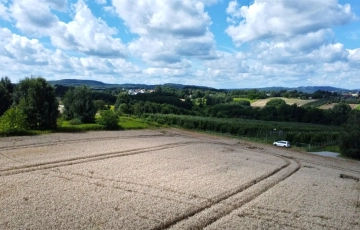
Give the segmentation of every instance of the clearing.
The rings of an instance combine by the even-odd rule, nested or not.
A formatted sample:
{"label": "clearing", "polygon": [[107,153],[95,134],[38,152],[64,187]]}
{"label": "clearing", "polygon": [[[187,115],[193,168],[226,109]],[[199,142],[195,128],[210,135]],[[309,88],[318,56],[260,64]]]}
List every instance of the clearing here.
{"label": "clearing", "polygon": [[176,129],[76,133],[57,133],[38,136],[0,138],[0,229],[214,229],[360,229],[360,164],[356,161],[325,157],[299,152],[294,150],[248,142],[243,140],[219,137]]}
{"label": "clearing", "polygon": [[262,99],[256,100],[257,101],[251,103],[251,106],[256,107],[264,107],[268,101],[272,100],[273,99],[281,99],[285,101],[287,105],[288,104],[291,105],[296,103],[297,104],[300,106],[304,105],[311,102],[318,101],[315,99],[311,99],[307,100],[292,98],[277,97],[273,97],[271,98]]}

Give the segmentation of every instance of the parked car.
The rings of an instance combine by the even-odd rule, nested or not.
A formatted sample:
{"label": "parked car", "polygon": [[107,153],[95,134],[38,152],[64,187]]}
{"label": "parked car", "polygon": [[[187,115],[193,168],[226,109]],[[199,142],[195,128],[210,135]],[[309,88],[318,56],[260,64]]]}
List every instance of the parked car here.
{"label": "parked car", "polygon": [[276,141],[272,144],[275,146],[285,147],[289,148],[290,146],[290,142],[289,141],[285,141],[281,140],[283,141]]}

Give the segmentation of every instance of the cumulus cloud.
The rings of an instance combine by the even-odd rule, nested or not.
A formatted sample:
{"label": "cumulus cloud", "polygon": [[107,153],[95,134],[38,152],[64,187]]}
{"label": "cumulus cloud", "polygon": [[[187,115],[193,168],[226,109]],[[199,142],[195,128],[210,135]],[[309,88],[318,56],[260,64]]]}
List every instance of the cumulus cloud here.
{"label": "cumulus cloud", "polygon": [[91,11],[85,3],[81,0],[74,6],[75,15],[72,21],[68,23],[60,22],[55,32],[51,36],[51,41],[56,47],[67,50],[75,50],[85,54],[103,57],[115,58],[116,57],[125,58],[127,55],[126,47],[124,46],[119,38],[115,38],[112,36],[117,34],[117,30],[108,26],[102,19],[94,17]]}
{"label": "cumulus cloud", "polygon": [[[184,58],[196,58],[203,59],[216,58],[215,42],[212,33],[208,30],[211,23],[211,19],[204,9],[204,3],[200,1],[194,1],[188,0],[182,1],[178,0],[170,1],[154,0],[156,1],[144,0],[135,1],[129,0],[113,0],[113,4],[119,16],[129,28],[131,32],[141,37],[128,46],[134,54],[137,54],[150,64],[156,64],[155,61],[159,61],[159,63],[173,65],[174,62],[182,62]],[[217,1],[204,1],[209,5]]]}
{"label": "cumulus cloud", "polygon": [[59,20],[56,16],[51,13],[51,8],[58,9],[62,9],[66,4],[66,0],[53,1],[49,0],[38,0],[35,5],[34,2],[25,0],[14,0],[10,8],[11,13],[11,17],[16,20],[16,27],[26,34],[40,36],[46,35],[50,33],[52,28],[56,26]]}
{"label": "cumulus cloud", "polygon": [[242,6],[236,1],[231,1],[228,6],[227,11],[229,16],[228,20],[231,24],[226,30],[227,34],[232,38],[235,44],[240,45],[244,43],[260,39],[273,38],[289,38],[300,34],[315,33],[321,30],[330,28],[335,25],[341,25],[347,23],[355,18],[355,16],[349,4],[342,5],[336,0],[308,0],[298,1],[278,0],[274,1],[260,0],[256,0],[249,6]]}
{"label": "cumulus cloud", "polygon": [[50,52],[36,39],[29,39],[26,37],[14,34],[9,30],[3,27],[0,31],[0,46],[2,47],[0,50],[0,55],[14,60],[17,62],[29,65],[42,65],[47,64],[47,58]]}
{"label": "cumulus cloud", "polygon": [[8,21],[10,20],[10,12],[7,6],[1,1],[0,2],[0,18],[1,18]]}

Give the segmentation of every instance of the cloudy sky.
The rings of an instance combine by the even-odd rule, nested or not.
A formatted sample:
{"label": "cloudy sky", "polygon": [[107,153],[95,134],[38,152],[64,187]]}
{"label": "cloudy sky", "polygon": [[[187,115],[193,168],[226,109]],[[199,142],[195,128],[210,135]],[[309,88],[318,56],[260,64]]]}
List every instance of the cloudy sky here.
{"label": "cloudy sky", "polygon": [[41,76],[49,80],[68,79],[85,79],[98,80],[108,83],[135,83],[154,84],[175,83],[201,85],[219,88],[253,88],[273,86],[333,86],[351,89],[360,88],[360,0],[235,0],[86,0],[0,0],[0,77],[7,76],[15,83],[27,76]]}

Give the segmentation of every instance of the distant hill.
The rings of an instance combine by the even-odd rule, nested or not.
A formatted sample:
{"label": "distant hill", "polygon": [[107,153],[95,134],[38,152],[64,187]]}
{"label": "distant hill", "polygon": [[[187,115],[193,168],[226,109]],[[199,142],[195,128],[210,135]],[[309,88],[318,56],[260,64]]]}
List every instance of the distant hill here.
{"label": "distant hill", "polygon": [[[100,81],[91,80],[69,79],[61,79],[63,80],[49,81],[49,83],[53,85],[74,86],[78,86],[85,85],[91,88],[97,89],[116,88],[137,89],[141,88],[142,89],[153,89],[158,85],[134,84],[129,83],[121,84],[112,84],[104,83]],[[343,92],[354,91],[354,90],[333,87],[329,86],[312,86],[290,87],[277,87],[273,86],[275,87],[270,87],[256,88],[257,90],[266,91],[296,90],[306,93],[312,93],[319,90],[327,91],[332,92]],[[172,87],[179,89],[186,89],[217,90],[223,90],[204,86],[187,85],[171,83],[167,83],[162,85]],[[235,89],[226,89],[229,90],[241,90],[246,88],[241,88]],[[249,87],[245,89],[250,89]],[[360,91],[360,90],[355,90],[356,91]]]}
{"label": "distant hill", "polygon": [[[128,83],[122,84],[112,84],[104,83],[100,81],[91,80],[69,79],[61,79],[63,80],[48,81],[51,85],[55,85],[72,86],[76,87],[78,86],[85,85],[91,88],[98,89],[114,88],[139,89],[139,88],[144,89],[154,89],[157,85],[135,84]],[[207,89],[216,90],[216,89],[208,87],[203,86],[187,85],[178,84],[171,83],[167,83],[162,85],[172,87],[179,89],[187,88],[196,89]]]}
{"label": "distant hill", "polygon": [[[310,86],[292,87],[277,87],[273,86],[275,87],[270,87],[256,88],[257,90],[264,91],[274,91],[276,92],[284,90],[289,91],[296,90],[300,92],[309,93],[314,93],[314,92],[319,90],[333,92],[340,92],[357,91],[359,90],[351,90],[347,89],[339,88],[328,86]],[[230,89],[233,90],[241,90],[241,88],[239,89]],[[255,89],[253,88],[246,88],[247,90],[250,89]]]}

